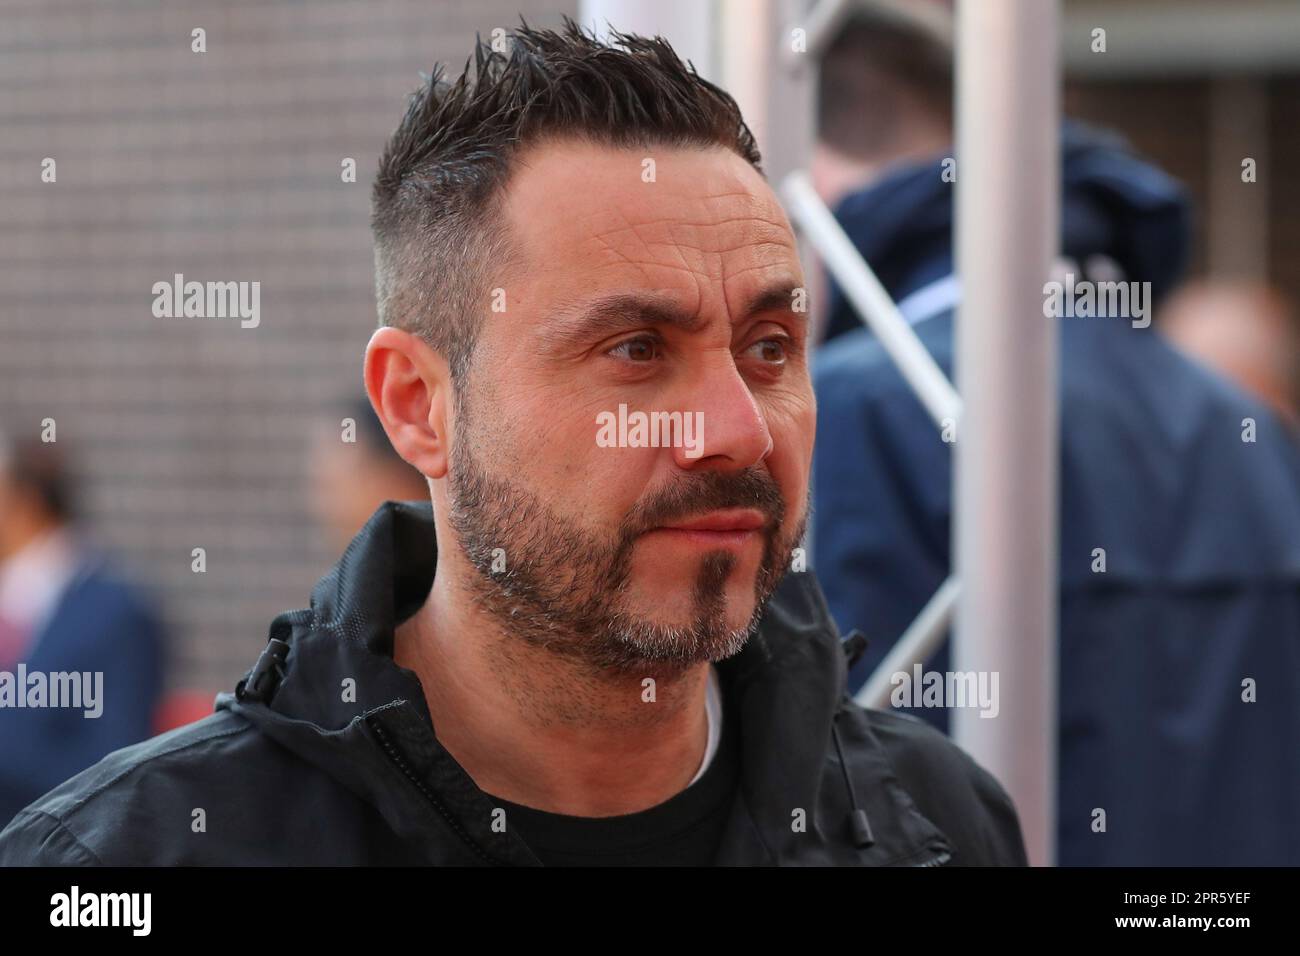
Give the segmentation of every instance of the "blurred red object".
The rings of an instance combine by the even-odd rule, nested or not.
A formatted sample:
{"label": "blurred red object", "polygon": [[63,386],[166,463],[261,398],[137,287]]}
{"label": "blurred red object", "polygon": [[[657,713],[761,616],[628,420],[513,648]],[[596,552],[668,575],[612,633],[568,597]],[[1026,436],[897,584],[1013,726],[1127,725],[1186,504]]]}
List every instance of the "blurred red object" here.
{"label": "blurred red object", "polygon": [[213,713],[215,694],[196,690],[182,690],[166,694],[156,711],[154,717],[154,733],[159,734],[199,720]]}

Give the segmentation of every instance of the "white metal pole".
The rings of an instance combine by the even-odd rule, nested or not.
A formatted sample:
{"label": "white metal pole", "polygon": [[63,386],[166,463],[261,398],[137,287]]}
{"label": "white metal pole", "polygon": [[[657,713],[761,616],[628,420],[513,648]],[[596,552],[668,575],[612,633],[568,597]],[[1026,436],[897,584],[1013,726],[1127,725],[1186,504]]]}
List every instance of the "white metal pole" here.
{"label": "white metal pole", "polygon": [[940,428],[955,426],[961,414],[962,403],[956,391],[828,208],[817,194],[806,173],[796,172],[787,176],[782,186],[782,193],[789,213],[822,259],[861,319],[875,334],[907,382]]}
{"label": "white metal pole", "polygon": [[856,703],[864,707],[884,709],[890,706],[895,674],[902,673],[910,674],[914,664],[924,664],[942,644],[952,619],[960,592],[960,584],[957,578],[951,576],[946,579],[854,697]]}
{"label": "white metal pole", "polygon": [[1056,319],[1044,319],[1044,288],[1059,242],[1059,7],[1056,0],[960,0],[957,18],[957,264],[963,290],[956,330],[956,381],[964,407],[955,445],[954,536],[955,571],[962,583],[954,630],[953,666],[956,671],[997,674],[998,716],[987,720],[975,706],[953,710],[954,739],[1006,786],[1018,809],[1031,863],[1050,866],[1055,860],[1056,743],[1057,739],[1056,651],[1058,402],[1056,388],[1058,352]]}
{"label": "white metal pole", "polygon": [[793,170],[808,167],[813,148],[814,136],[816,60],[809,54],[795,54],[809,68],[792,72],[780,68],[782,51],[792,51],[794,44],[788,24],[802,6],[801,0],[715,0],[714,7],[719,65],[719,85],[735,98],[762,154],[763,168],[770,182],[776,183]]}

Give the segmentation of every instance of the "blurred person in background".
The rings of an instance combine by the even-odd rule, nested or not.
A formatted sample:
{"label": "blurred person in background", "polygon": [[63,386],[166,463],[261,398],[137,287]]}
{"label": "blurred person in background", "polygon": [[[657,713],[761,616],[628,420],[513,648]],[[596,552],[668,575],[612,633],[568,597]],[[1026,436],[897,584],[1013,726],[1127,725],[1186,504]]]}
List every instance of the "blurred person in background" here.
{"label": "blurred person in background", "polygon": [[74,494],[65,463],[55,444],[32,440],[7,441],[0,434],[0,670],[14,676],[16,694],[26,690],[16,678],[20,664],[26,674],[101,673],[99,716],[87,716],[84,708],[16,706],[12,700],[0,707],[0,827],[38,796],[111,752],[151,736],[163,686],[165,641],[159,615],[142,593],[107,570],[104,559],[87,544],[74,525]]}
{"label": "blurred person in background", "polygon": [[1198,281],[1182,286],[1162,308],[1157,328],[1181,351],[1232,380],[1276,411],[1294,429],[1300,429],[1300,337],[1293,308],[1277,290],[1258,282]]}
{"label": "blurred person in background", "polygon": [[[332,550],[341,553],[384,501],[429,500],[429,491],[426,479],[394,450],[368,399],[364,395],[339,407],[340,418],[323,426],[312,435],[311,448],[312,509],[318,523],[327,533]],[[351,422],[355,441],[342,440],[348,418]]]}
{"label": "blurred person in background", "polygon": [[[906,12],[887,5],[861,14],[839,33],[819,65],[815,139],[809,169],[812,184],[824,202],[833,209],[843,198],[884,175],[888,168],[932,159],[951,145],[953,76],[951,50],[945,46],[943,7],[919,6]],[[833,315],[835,326],[828,328],[828,276],[819,268],[810,274],[813,319],[823,340],[861,327],[855,315],[844,309]],[[942,261],[916,279],[924,282],[945,275]],[[940,238],[934,239],[935,252],[943,247]],[[873,27],[868,31],[859,26],[866,21]],[[864,112],[864,104],[871,104],[870,113]]]}
{"label": "blurred person in background", "polygon": [[[1060,318],[1059,857],[1061,864],[1300,864],[1300,451],[1272,410],[1181,356],[1151,329],[1114,316]],[[850,688],[859,689],[951,571],[952,450],[885,352],[838,290],[833,288],[815,376],[820,434],[814,469],[813,562],[839,628],[861,628],[873,641],[850,675]],[[822,177],[828,195],[842,194],[850,165],[865,171],[867,181],[836,204],[836,216],[936,361],[952,376],[954,311],[960,294],[953,272],[953,184],[944,178],[943,158],[954,155],[947,103],[934,106],[938,90],[951,91],[951,48],[931,26],[859,10],[829,48],[820,81],[821,163],[845,175]],[[1180,186],[1109,135],[1066,122],[1062,137],[1062,253],[1077,278],[1151,282],[1151,297],[1159,303],[1181,278],[1190,243],[1188,206]],[[947,731],[947,710],[917,707],[908,712]],[[927,663],[927,670],[950,670],[947,646]],[[912,51],[886,79],[896,48]],[[1092,829],[1098,807],[1106,811],[1106,831]],[[868,136],[873,127],[900,130],[895,136]],[[1247,682],[1258,682],[1258,698],[1245,700]],[[1097,548],[1105,549],[1105,573],[1097,572]],[[936,123],[949,133],[942,144],[933,139]]]}

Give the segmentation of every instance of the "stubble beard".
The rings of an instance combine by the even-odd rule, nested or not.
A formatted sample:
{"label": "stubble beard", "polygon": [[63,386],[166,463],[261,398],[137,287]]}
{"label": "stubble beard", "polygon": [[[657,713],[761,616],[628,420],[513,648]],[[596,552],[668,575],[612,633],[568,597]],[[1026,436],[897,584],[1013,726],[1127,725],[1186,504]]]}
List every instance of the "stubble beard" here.
{"label": "stubble beard", "polygon": [[[678,474],[671,485],[636,504],[611,537],[594,533],[558,513],[526,487],[489,473],[472,451],[472,438],[456,443],[449,467],[448,519],[475,573],[467,584],[473,601],[497,620],[504,635],[607,673],[638,675],[680,671],[704,661],[716,662],[737,654],[751,637],[806,528],[807,508],[789,535],[781,535],[786,509],[778,485],[765,469],[755,466],[738,473],[711,471]],[[735,553],[719,549],[701,555],[691,585],[691,611],[685,625],[662,624],[628,610],[634,548],[641,534],[670,520],[728,507],[752,507],[764,513],[763,554],[755,579],[753,611],[743,627],[727,627],[726,585],[738,562]]]}

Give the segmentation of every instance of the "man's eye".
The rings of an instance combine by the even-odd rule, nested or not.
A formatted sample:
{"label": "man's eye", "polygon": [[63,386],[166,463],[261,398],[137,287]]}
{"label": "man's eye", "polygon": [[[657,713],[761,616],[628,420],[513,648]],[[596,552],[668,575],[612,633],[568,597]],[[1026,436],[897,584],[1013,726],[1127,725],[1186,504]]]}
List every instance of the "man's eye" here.
{"label": "man's eye", "polygon": [[782,337],[764,339],[753,344],[747,351],[755,355],[765,362],[776,365],[783,364],[786,360],[789,339]]}
{"label": "man's eye", "polygon": [[651,361],[657,357],[658,342],[652,338],[644,336],[640,336],[619,343],[608,350],[606,354],[616,357],[624,358],[633,362],[644,362]]}

